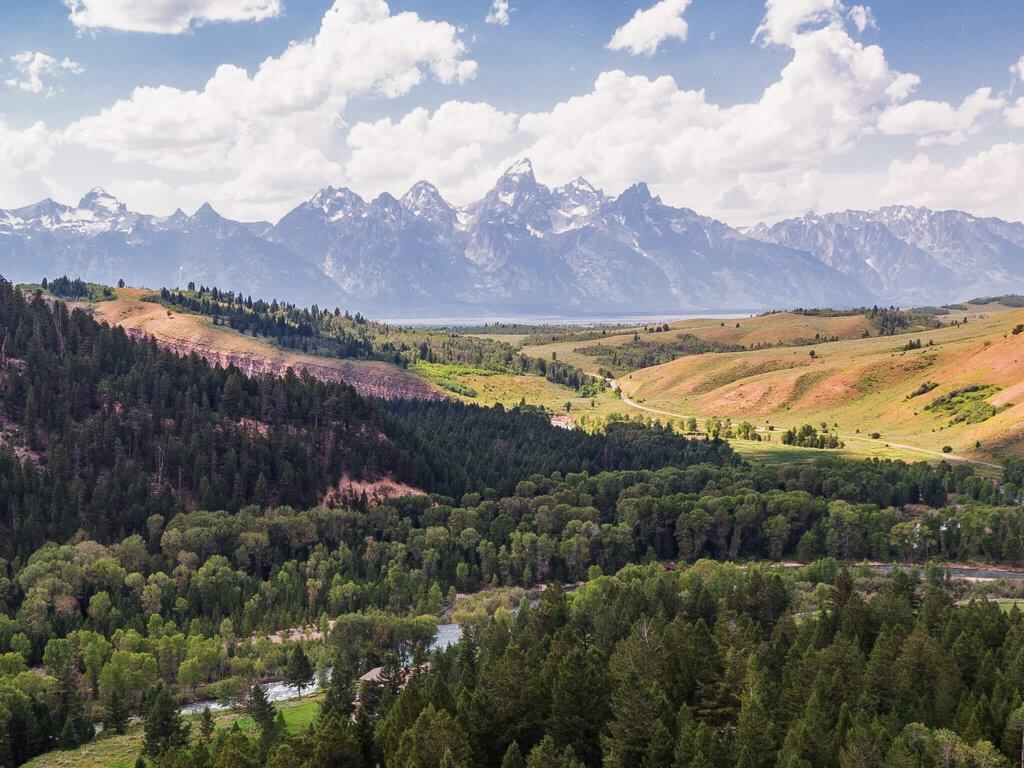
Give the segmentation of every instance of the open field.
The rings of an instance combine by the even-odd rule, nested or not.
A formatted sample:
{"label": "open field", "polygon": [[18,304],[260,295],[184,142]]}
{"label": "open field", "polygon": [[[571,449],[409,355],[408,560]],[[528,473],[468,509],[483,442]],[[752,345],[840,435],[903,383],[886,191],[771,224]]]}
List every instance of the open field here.
{"label": "open field", "polygon": [[[751,461],[767,464],[782,464],[812,461],[834,451],[825,451],[818,449],[787,445],[779,442],[779,435],[775,434],[772,442],[734,439],[729,441],[732,447],[742,456]],[[874,458],[898,460],[913,462],[926,460],[930,457],[917,451],[905,449],[871,441],[859,442],[854,441],[842,449],[842,455],[847,458],[856,459],[870,459]]]}
{"label": "open field", "polygon": [[860,339],[865,333],[877,335],[877,330],[865,316],[859,315],[832,317],[780,313],[771,315],[725,320],[713,318],[699,318],[670,322],[668,331],[646,332],[643,327],[609,335],[593,341],[566,341],[523,348],[525,354],[546,358],[554,354],[562,361],[576,365],[588,371],[596,372],[598,366],[595,358],[576,350],[599,345],[612,347],[627,344],[638,334],[642,341],[656,343],[670,342],[682,335],[689,334],[708,342],[749,347],[807,344],[818,338]]}
{"label": "open field", "polygon": [[342,360],[303,354],[281,349],[264,339],[245,335],[221,326],[214,326],[210,318],[166,309],[163,305],[142,300],[153,292],[137,289],[118,289],[116,299],[92,305],[92,310],[96,319],[123,327],[130,333],[153,336],[163,345],[182,353],[194,352],[207,359],[225,365],[234,364],[248,374],[283,373],[289,366],[297,371],[306,370],[312,375],[326,380],[347,381],[362,393],[379,397],[438,397],[439,391],[423,379],[396,366],[380,362],[356,360]]}
{"label": "open field", "polygon": [[[585,397],[575,390],[549,381],[541,376],[529,375],[495,374],[488,372],[471,373],[467,372],[451,376],[454,380],[476,393],[473,398],[449,391],[450,395],[465,402],[486,406],[501,404],[506,407],[514,407],[524,401],[530,405],[541,406],[556,414],[565,414],[562,418],[586,425],[589,420],[606,418],[615,413],[628,413],[629,409],[611,388],[606,388],[593,397]],[[566,403],[570,403],[570,411],[565,410]]]}
{"label": "open field", "polygon": [[[55,750],[35,758],[26,764],[26,768],[134,768],[143,744],[143,728],[141,722],[133,721],[125,735],[101,735],[88,744],[78,749],[66,751]],[[289,733],[298,733],[307,729],[315,720],[319,711],[322,696],[311,696],[304,699],[274,705],[282,712]],[[229,728],[236,722],[242,730],[251,730],[255,725],[249,716],[233,711],[215,714],[215,722],[218,729]],[[187,718],[192,725],[192,738],[198,737],[198,717]]]}
{"label": "open field", "polygon": [[[717,416],[749,421],[762,428],[770,424],[780,430],[806,423],[834,425],[851,450],[864,451],[868,445],[920,448],[941,459],[945,445],[956,454],[977,458],[1024,454],[1024,334],[1015,335],[1012,330],[1024,320],[1024,310],[974,312],[981,317],[964,324],[908,335],[862,338],[798,347],[696,355],[627,374],[619,382],[625,397],[643,408],[702,417]],[[940,398],[972,386],[992,386],[998,390],[981,403],[925,408]],[[904,350],[909,339],[921,339],[922,349]],[[915,396],[910,396],[925,383],[935,387]]]}

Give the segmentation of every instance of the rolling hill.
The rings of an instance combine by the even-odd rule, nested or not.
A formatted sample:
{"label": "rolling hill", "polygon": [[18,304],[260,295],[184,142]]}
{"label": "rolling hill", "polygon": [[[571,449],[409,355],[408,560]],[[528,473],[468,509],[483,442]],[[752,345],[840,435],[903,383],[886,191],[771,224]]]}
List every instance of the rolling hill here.
{"label": "rolling hill", "polygon": [[[880,443],[909,444],[941,454],[946,445],[958,454],[981,457],[1024,455],[1024,334],[1013,332],[1024,323],[1024,311],[989,304],[951,315],[952,322],[937,329],[906,335],[846,339],[812,345],[690,356],[627,374],[619,381],[624,395],[640,405],[677,413],[747,419],[765,429],[770,424],[777,430],[807,423],[836,425],[845,441],[864,441],[877,432]],[[919,338],[922,347],[907,350],[908,341],[915,345]],[[769,325],[784,322],[772,315]]]}

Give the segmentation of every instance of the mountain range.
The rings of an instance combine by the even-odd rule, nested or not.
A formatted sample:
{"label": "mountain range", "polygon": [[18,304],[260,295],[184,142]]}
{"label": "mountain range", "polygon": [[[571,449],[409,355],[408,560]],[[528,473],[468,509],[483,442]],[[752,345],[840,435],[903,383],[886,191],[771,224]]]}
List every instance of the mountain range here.
{"label": "mountain range", "polygon": [[192,217],[179,210],[167,218],[136,213],[99,188],[72,207],[46,200],[20,209],[0,211],[0,273],[17,282],[64,274],[110,285],[122,278],[130,285],[179,287],[191,282],[299,303],[338,306],[379,316],[543,314],[573,316],[897,303],[902,305],[947,303],[981,295],[1024,291],[1024,224],[905,206],[809,216],[741,230],[687,209],[667,206],[641,182],[612,198],[582,179],[553,189],[538,183],[528,160],[512,166],[481,200],[461,208],[449,204],[432,184],[419,181],[400,200],[386,193],[368,202],[349,189],[325,188],[275,223],[230,221],[205,204]]}

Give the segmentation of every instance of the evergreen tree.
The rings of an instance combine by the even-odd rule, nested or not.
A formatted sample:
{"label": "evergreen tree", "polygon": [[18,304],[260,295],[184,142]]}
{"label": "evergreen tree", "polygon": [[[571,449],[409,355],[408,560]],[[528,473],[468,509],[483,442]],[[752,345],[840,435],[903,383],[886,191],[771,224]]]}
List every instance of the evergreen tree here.
{"label": "evergreen tree", "polygon": [[130,715],[129,699],[119,691],[116,694],[111,696],[107,705],[104,711],[104,730],[118,734],[123,734],[127,731]]}
{"label": "evergreen tree", "polygon": [[255,746],[250,739],[238,729],[231,729],[223,741],[218,746],[212,768],[256,768],[260,765]]}
{"label": "evergreen tree", "polygon": [[744,686],[735,739],[734,751],[736,768],[763,768],[774,764],[774,724],[768,712],[762,675],[752,655],[748,667],[747,676]]}
{"label": "evergreen tree", "polygon": [[143,755],[152,758],[159,758],[171,749],[187,746],[190,727],[183,721],[178,708],[178,701],[161,681],[147,693],[145,705]]}
{"label": "evergreen tree", "polygon": [[391,755],[386,755],[388,768],[433,768],[441,763],[447,752],[451,753],[450,762],[459,768],[471,768],[472,755],[469,740],[459,723],[446,711],[437,709],[431,704],[423,710],[411,728],[402,735],[396,752]]}
{"label": "evergreen tree", "polygon": [[215,730],[215,723],[209,706],[203,708],[203,710],[200,716],[200,722],[199,724],[201,736],[204,742],[209,742]]}
{"label": "evergreen tree", "polygon": [[303,692],[312,682],[314,671],[310,662],[302,648],[301,644],[296,644],[289,656],[285,672],[285,681],[298,691],[301,698]]}
{"label": "evergreen tree", "polygon": [[246,711],[263,734],[271,733],[273,727],[275,715],[275,708],[268,700],[265,688],[259,683],[254,683],[249,690],[246,702]]}
{"label": "evergreen tree", "polygon": [[525,768],[525,763],[517,742],[513,741],[506,751],[501,763],[501,768]]}
{"label": "evergreen tree", "polygon": [[561,762],[561,755],[553,739],[549,736],[545,736],[531,751],[527,759],[526,768],[560,768]]}
{"label": "evergreen tree", "polygon": [[589,766],[598,766],[601,758],[598,739],[602,726],[608,718],[608,685],[606,668],[607,662],[597,650],[577,643],[559,661],[551,688],[551,713],[548,725],[548,731],[559,745],[570,745],[576,754]]}
{"label": "evergreen tree", "polygon": [[334,768],[341,765],[347,768],[364,768],[365,764],[363,752],[355,729],[349,719],[341,719],[336,714],[326,719],[319,721],[315,731],[312,753],[306,768]]}

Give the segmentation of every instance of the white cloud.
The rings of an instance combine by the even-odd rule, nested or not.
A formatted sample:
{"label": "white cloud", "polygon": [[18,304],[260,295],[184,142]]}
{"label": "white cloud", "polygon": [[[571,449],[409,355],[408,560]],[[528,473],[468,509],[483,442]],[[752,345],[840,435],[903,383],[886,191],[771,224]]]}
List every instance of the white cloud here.
{"label": "white cloud", "polygon": [[868,28],[877,29],[877,22],[870,7],[862,5],[856,5],[851,7],[847,14],[847,18],[851,21],[859,32],[862,33]]}
{"label": "white cloud", "polygon": [[921,153],[908,162],[893,160],[888,171],[888,180],[881,192],[882,196],[890,201],[939,208],[962,208],[1018,222],[1024,209],[1024,186],[1019,182],[1024,176],[1024,145],[1015,143],[998,144],[970,156],[958,165],[944,165]]}
{"label": "white cloud", "polygon": [[920,135],[919,145],[943,144],[954,145],[963,143],[968,137],[980,131],[985,115],[1003,109],[1005,99],[992,97],[992,88],[982,87],[965,98],[959,107],[954,107],[947,102],[917,100],[894,106],[885,111],[879,119],[878,126],[883,133],[894,135]]}
{"label": "white cloud", "polygon": [[24,129],[11,128],[2,114],[0,117],[0,198],[7,200],[20,200],[26,186],[33,187],[33,177],[50,162],[54,151],[52,137],[42,122],[38,122]]}
{"label": "white cloud", "polygon": [[503,26],[507,26],[510,22],[510,14],[512,10],[509,0],[493,0],[491,7],[485,19],[487,23]]}
{"label": "white cloud", "polygon": [[1024,82],[1024,54],[1021,58],[1010,67],[1009,71],[1018,78]]}
{"label": "white cloud", "polygon": [[1012,127],[1024,128],[1024,97],[1020,97],[1015,102],[1011,102],[1007,107],[1005,111],[1005,116],[1007,124]]}
{"label": "white cloud", "polygon": [[839,25],[832,25],[788,37],[794,57],[756,101],[723,107],[707,100],[704,90],[681,90],[672,77],[650,78],[617,72],[602,73],[590,93],[564,101],[547,112],[524,115],[520,122],[521,133],[530,138],[522,152],[532,158],[540,174],[556,182],[582,174],[606,189],[621,189],[639,179],[647,179],[668,201],[714,212],[720,201],[737,201],[739,194],[725,195],[739,184],[751,198],[750,209],[764,216],[792,212],[784,189],[795,180],[812,190],[814,174],[828,159],[848,153],[862,137],[875,132],[879,114],[908,95],[918,78],[891,69],[881,48],[857,43]]}
{"label": "white cloud", "polygon": [[688,25],[683,15],[692,0],[661,0],[650,8],[638,10],[630,20],[616,31],[607,45],[610,50],[627,51],[633,55],[652,56],[663,42],[674,38],[684,43],[688,35]]}
{"label": "white cloud", "polygon": [[[228,211],[243,210],[262,214],[337,177],[341,168],[337,155],[339,130],[349,98],[362,94],[396,97],[407,93],[430,75],[445,83],[462,82],[474,76],[477,64],[464,58],[465,48],[454,25],[423,19],[411,12],[392,14],[384,0],[336,0],[314,38],[293,44],[279,57],[266,59],[253,74],[233,65],[220,66],[202,90],[186,91],[167,86],[136,88],[131,97],[70,125],[63,134],[66,141],[111,152],[119,161],[146,163],[167,170],[192,172],[202,176]],[[219,172],[225,179],[210,178]]]}
{"label": "white cloud", "polygon": [[72,23],[79,28],[104,28],[136,32],[166,34],[179,34],[187,32],[192,26],[213,22],[261,21],[279,16],[283,9],[281,0],[63,0],[70,12],[69,17]]}
{"label": "white cloud", "polygon": [[432,115],[424,108],[415,109],[396,122],[388,118],[371,123],[359,123],[352,128],[346,140],[353,153],[346,169],[346,177],[360,189],[375,193],[386,190],[400,195],[418,180],[427,180],[445,189],[456,200],[470,199],[492,183],[497,168],[495,150],[513,137],[517,116],[497,110],[488,104],[451,101],[441,105]]}
{"label": "white cloud", "polygon": [[26,92],[39,94],[46,91],[49,96],[56,92],[54,88],[45,84],[44,79],[69,74],[78,75],[84,71],[81,65],[69,58],[59,60],[47,53],[26,51],[12,55],[10,61],[19,75],[6,79],[5,84],[9,87],[16,88]]}
{"label": "white cloud", "polygon": [[807,26],[833,22],[842,18],[845,8],[841,0],[767,0],[764,18],[754,34],[754,40],[767,44],[789,45],[792,37]]}
{"label": "white cloud", "polygon": [[37,170],[45,166],[52,156],[53,150],[52,141],[44,123],[38,122],[25,129],[19,130],[10,127],[4,117],[0,114],[0,171],[18,173],[28,170]]}

